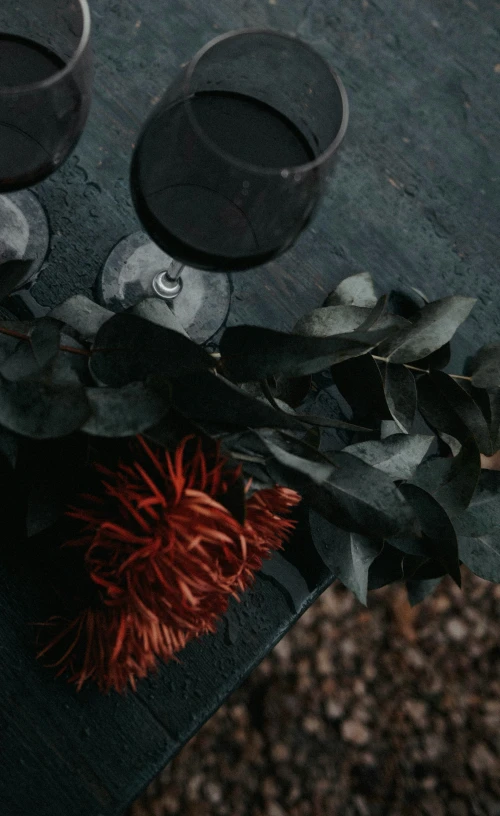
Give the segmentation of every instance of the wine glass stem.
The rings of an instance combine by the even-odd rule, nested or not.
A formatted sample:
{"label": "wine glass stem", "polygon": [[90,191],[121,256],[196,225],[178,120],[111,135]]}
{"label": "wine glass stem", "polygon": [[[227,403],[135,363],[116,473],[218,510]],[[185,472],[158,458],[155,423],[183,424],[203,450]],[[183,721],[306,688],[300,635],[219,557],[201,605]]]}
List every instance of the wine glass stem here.
{"label": "wine glass stem", "polygon": [[167,269],[157,274],[153,280],[153,288],[157,296],[167,300],[172,300],[178,296],[182,289],[183,284],[181,274],[185,266],[183,263],[173,260]]}

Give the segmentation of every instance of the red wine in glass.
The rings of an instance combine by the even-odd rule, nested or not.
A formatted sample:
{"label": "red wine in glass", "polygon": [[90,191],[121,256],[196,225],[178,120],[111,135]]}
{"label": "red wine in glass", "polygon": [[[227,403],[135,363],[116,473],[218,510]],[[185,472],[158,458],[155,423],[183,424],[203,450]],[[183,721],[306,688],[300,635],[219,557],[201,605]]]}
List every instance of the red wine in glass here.
{"label": "red wine in glass", "polygon": [[[222,91],[200,91],[188,101],[159,111],[139,140],[132,163],[131,186],[134,203],[139,217],[150,235],[175,258],[187,265],[209,270],[244,270],[266,262],[282,252],[283,242],[290,243],[288,230],[276,229],[267,195],[265,207],[248,212],[253,192],[251,174],[241,182],[241,190],[225,190],[220,181],[209,185],[204,183],[211,172],[205,164],[212,159],[214,173],[218,172],[219,157],[200,156],[203,166],[201,172],[194,167],[189,155],[192,133],[191,112],[207,136],[222,151],[229,151],[240,161],[279,169],[307,164],[315,159],[314,148],[295,124],[273,107],[248,95]],[[158,184],[157,164],[173,132],[177,144],[184,145],[184,157],[176,152],[177,160],[187,162],[181,166],[182,177],[164,186]],[[279,184],[274,195],[274,207],[279,208],[282,189]],[[319,177],[310,177],[311,193],[319,182]],[[304,205],[297,201],[298,210]]]}
{"label": "red wine in glass", "polygon": [[136,211],[145,231],[128,237],[113,249],[100,278],[101,301],[116,311],[132,305],[137,299],[154,295],[166,298],[192,338],[203,341],[215,333],[225,318],[229,304],[229,287],[224,272],[246,270],[265,263],[285,252],[307,226],[321,198],[328,175],[347,126],[348,106],[345,90],[339,78],[315,51],[294,36],[266,30],[249,29],[220,36],[203,48],[173,82],[147,120],[138,137],[131,163],[131,192]]}
{"label": "red wine in glass", "polygon": [[[26,192],[27,188],[45,179],[63,163],[75,146],[83,130],[89,110],[92,67],[90,44],[90,16],[87,0],[43,0],[23,0],[22,3],[6,2],[0,9],[0,195],[0,220],[4,224],[3,237],[0,241],[0,262],[24,255],[24,250],[34,261],[28,275],[33,276],[41,264],[48,245],[48,225],[43,209],[34,195]],[[23,222],[29,224],[29,247],[23,247],[23,238],[19,231]]]}

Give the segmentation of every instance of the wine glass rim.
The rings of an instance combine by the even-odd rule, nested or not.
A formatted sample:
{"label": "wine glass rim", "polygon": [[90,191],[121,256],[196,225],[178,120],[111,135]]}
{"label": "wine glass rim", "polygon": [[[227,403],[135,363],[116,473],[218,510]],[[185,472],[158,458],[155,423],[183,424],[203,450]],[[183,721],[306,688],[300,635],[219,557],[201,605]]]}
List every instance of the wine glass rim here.
{"label": "wine glass rim", "polygon": [[61,81],[67,75],[71,73],[83,54],[90,40],[91,26],[91,20],[90,9],[87,0],[77,0],[80,6],[82,14],[82,33],[77,47],[73,55],[63,67],[47,78],[39,82],[32,83],[16,86],[0,87],[0,96],[5,95],[17,95],[47,89]]}
{"label": "wine glass rim", "polygon": [[200,49],[193,57],[187,66],[184,85],[186,98],[188,102],[192,94],[189,89],[192,78],[199,63],[206,53],[223,41],[246,35],[270,35],[297,43],[311,53],[325,66],[338,88],[342,103],[342,120],[336,136],[328,146],[312,161],[299,165],[293,165],[276,168],[263,165],[256,165],[239,159],[235,156],[223,150],[205,134],[189,104],[188,109],[188,114],[195,128],[209,145],[211,149],[232,164],[248,171],[270,176],[283,176],[284,171],[290,174],[304,174],[321,166],[336,152],[344,137],[347,128],[349,116],[349,105],[346,89],[340,77],[324,57],[320,54],[310,45],[295,34],[267,28],[255,27],[248,27],[227,32],[213,38]]}

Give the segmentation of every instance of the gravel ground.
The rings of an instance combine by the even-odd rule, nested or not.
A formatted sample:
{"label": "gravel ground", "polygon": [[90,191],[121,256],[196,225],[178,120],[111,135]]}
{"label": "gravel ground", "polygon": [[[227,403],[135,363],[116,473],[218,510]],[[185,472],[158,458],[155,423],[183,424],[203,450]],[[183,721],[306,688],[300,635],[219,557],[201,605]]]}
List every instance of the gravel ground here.
{"label": "gravel ground", "polygon": [[479,579],[464,569],[462,592],[447,578],[434,594],[413,611],[406,602],[404,590],[390,587],[370,594],[368,610],[338,583],[328,589],[262,663],[130,808],[126,816],[380,816],[483,816],[500,816],[500,588]]}

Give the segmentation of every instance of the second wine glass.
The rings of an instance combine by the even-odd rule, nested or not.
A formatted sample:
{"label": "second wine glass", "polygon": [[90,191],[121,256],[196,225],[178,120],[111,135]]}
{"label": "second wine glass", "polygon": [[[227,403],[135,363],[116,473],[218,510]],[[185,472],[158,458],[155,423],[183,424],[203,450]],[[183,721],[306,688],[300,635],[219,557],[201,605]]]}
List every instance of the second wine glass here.
{"label": "second wine glass", "polygon": [[26,189],[46,178],[62,164],[74,148],[83,130],[89,113],[93,72],[90,40],[91,22],[87,0],[4,0],[0,5],[0,263],[17,259],[31,259],[31,264],[19,285],[29,282],[40,269],[49,245],[49,228],[45,213],[37,197]]}
{"label": "second wine glass", "polygon": [[314,50],[294,36],[269,30],[247,29],[218,36],[200,51],[173,82],[145,124],[135,146],[131,168],[131,190],[136,211],[146,232],[138,232],[120,242],[112,251],[100,277],[100,300],[116,312],[149,295],[166,298],[192,338],[202,343],[216,333],[228,313],[231,288],[225,271],[243,271],[267,262],[289,248],[309,222],[324,189],[324,183],[347,127],[348,107],[346,92],[340,78]]}

